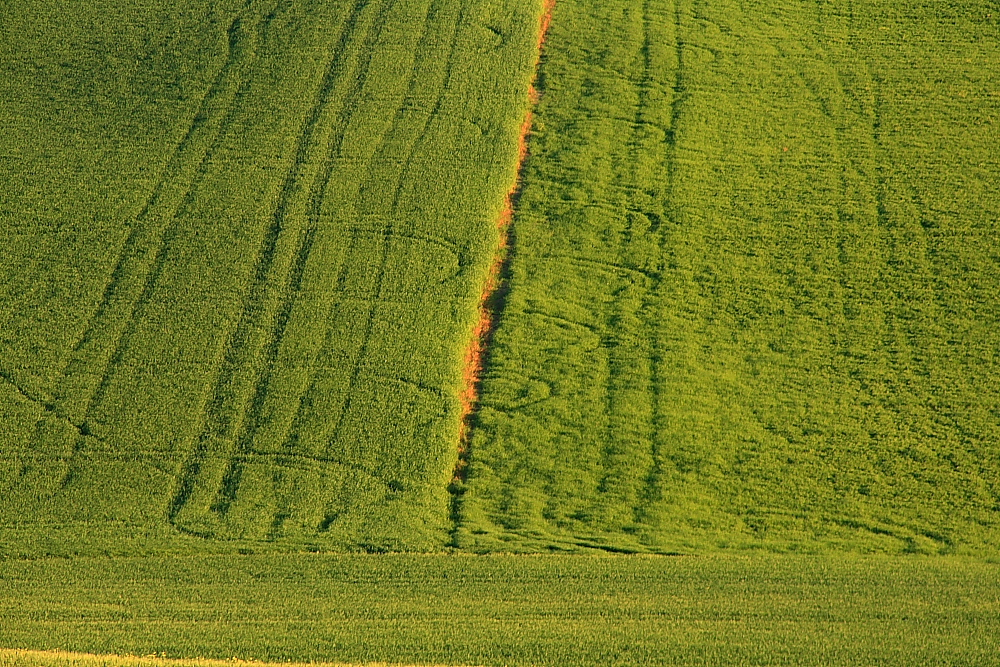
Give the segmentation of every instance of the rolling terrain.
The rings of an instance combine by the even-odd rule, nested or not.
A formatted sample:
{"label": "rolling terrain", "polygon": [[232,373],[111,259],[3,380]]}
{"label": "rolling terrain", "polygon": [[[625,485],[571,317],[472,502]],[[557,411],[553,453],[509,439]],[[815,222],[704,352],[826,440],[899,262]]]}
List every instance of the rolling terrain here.
{"label": "rolling terrain", "polygon": [[557,0],[17,0],[0,10],[0,650],[0,667],[220,667],[195,660],[480,665],[1000,665],[1000,286],[1000,6],[989,0]]}
{"label": "rolling terrain", "polygon": [[1000,543],[1000,248],[995,231],[1000,212],[1000,19],[995,3],[661,0],[559,1],[540,73],[541,89],[503,290],[505,296],[489,355],[460,512],[459,546],[476,550],[527,551],[598,549],[687,553],[726,548],[996,554]]}
{"label": "rolling terrain", "polygon": [[449,481],[455,464],[463,349],[476,316],[477,298],[497,240],[495,224],[510,186],[536,49],[540,4],[443,0],[291,3],[253,0],[243,3],[79,4],[65,11],[43,2],[19,3],[2,30],[6,127],[0,164],[5,242],[0,253],[0,421],[0,553],[131,553],[137,549],[223,549],[185,536],[327,548],[441,549],[451,531]]}

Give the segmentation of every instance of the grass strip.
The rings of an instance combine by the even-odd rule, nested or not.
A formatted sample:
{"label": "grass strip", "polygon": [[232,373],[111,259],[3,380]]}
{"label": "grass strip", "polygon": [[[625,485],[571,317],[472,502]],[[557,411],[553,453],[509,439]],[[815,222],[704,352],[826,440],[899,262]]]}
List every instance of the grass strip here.
{"label": "grass strip", "polygon": [[617,556],[327,555],[315,554],[153,558],[82,558],[0,562],[0,646],[105,654],[254,659],[264,661],[481,665],[489,666],[864,665],[1000,665],[1000,565],[949,557],[792,556],[761,553],[755,555],[690,557]]}
{"label": "grass strip", "polygon": [[185,659],[173,659],[153,655],[141,656],[134,656],[107,654],[103,655],[62,651],[44,651],[13,649],[0,649],[0,667],[190,667],[235,667],[246,666],[253,667],[279,664],[285,667],[297,667],[308,664],[312,667],[440,667],[431,665],[404,665],[400,663],[366,663],[362,665],[355,663],[270,663],[234,658],[226,660],[215,660],[203,658]]}

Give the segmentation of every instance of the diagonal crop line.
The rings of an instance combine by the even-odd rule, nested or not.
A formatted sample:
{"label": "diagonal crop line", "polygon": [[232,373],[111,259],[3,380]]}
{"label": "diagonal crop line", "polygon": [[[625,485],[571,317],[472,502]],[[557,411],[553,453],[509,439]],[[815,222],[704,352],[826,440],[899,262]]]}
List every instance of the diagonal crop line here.
{"label": "diagonal crop line", "polygon": [[[318,222],[322,201],[331,178],[342,145],[343,137],[337,135],[332,145],[323,172],[319,177],[322,185],[318,190],[318,195],[310,204],[310,217]],[[306,418],[305,413],[308,402],[306,398],[315,385],[315,372],[309,379],[307,391],[300,397],[298,406],[291,428],[283,446],[287,450],[291,450],[300,439],[302,424]],[[363,235],[378,236],[385,236],[388,232],[383,228],[366,229],[352,225],[350,241],[347,246],[348,257],[354,252],[358,237]],[[423,30],[418,49],[426,48],[429,26],[432,18],[440,9],[441,0],[434,0],[425,16]],[[446,240],[412,234],[412,238],[421,238],[440,245],[459,256],[460,250]],[[346,280],[347,265],[343,265],[334,284],[333,292],[340,292]],[[407,87],[407,100],[411,97],[418,82],[418,67],[414,64],[414,69]],[[412,110],[404,100],[403,106],[398,110],[394,127],[398,125],[400,116],[405,111]],[[334,431],[338,429],[345,413],[342,407]],[[367,177],[371,179],[373,166],[369,163]],[[376,294],[371,301],[385,303]],[[386,144],[384,135],[380,144],[380,148]],[[350,122],[348,117],[340,122]]]}
{"label": "diagonal crop line", "polygon": [[383,239],[379,268],[374,292],[375,297],[367,314],[361,346],[352,369],[346,393],[346,398],[332,432],[330,444],[340,443],[344,423],[352,405],[352,401],[368,352],[374,328],[376,307],[384,289],[384,280],[389,254],[389,242],[394,232],[394,220],[400,205],[405,185],[405,177],[411,168],[414,160],[426,138],[434,121],[439,114],[454,76],[455,54],[457,50],[459,33],[464,21],[466,7],[463,1],[456,21],[451,38],[447,63],[440,91],[433,108],[426,118],[418,138],[412,145],[399,176],[393,197],[389,219],[382,233]]}
{"label": "diagonal crop line", "polygon": [[515,181],[505,198],[505,206],[497,223],[500,231],[499,243],[484,286],[479,306],[479,321],[473,331],[465,356],[464,380],[465,386],[460,397],[461,411],[456,458],[449,490],[451,497],[452,542],[456,543],[461,521],[461,507],[471,456],[471,441],[479,410],[484,372],[489,363],[493,339],[502,319],[510,289],[513,261],[517,241],[514,217],[523,187],[522,174],[529,156],[528,143],[533,121],[533,109],[540,97],[535,85],[539,85],[542,53],[557,0],[543,0],[539,22],[534,73],[529,88],[529,107],[523,120],[518,139],[517,174]]}
{"label": "diagonal crop line", "polygon": [[[156,236],[155,226],[149,220],[153,210],[159,205],[168,183],[180,177],[188,153],[196,135],[210,120],[212,106],[218,98],[225,95],[232,69],[239,67],[245,51],[246,30],[244,26],[245,15],[251,8],[253,0],[247,0],[242,10],[233,20],[227,30],[227,52],[226,59],[201,101],[193,120],[181,141],[174,150],[163,173],[136,219],[136,223],[129,232],[109,282],[105,287],[100,303],[83,335],[74,347],[69,363],[63,373],[64,378],[76,359],[86,355],[85,350],[97,340],[101,328],[108,325],[103,321],[113,316],[114,303],[121,299],[132,302],[125,307],[128,321],[134,320],[143,294],[129,297],[127,280],[134,271],[139,277],[151,270],[143,267],[143,258],[152,248],[143,249],[144,242],[152,241],[157,246],[156,239],[143,239],[145,235],[151,233]],[[124,329],[111,345],[116,351],[128,334]],[[102,383],[106,383],[115,355],[115,352],[106,364]],[[249,57],[255,56],[251,47]],[[221,133],[221,126],[215,130]],[[158,241],[162,244],[163,235]]]}
{"label": "diagonal crop line", "polygon": [[42,408],[47,414],[54,415],[74,428],[82,438],[92,437],[97,438],[87,429],[86,425],[77,423],[67,416],[61,413],[53,401],[37,395],[20,384],[13,375],[0,368],[0,379],[4,380],[6,383],[25,399]]}
{"label": "diagonal crop line", "polygon": [[[142,290],[128,306],[127,324],[117,336],[100,382],[88,401],[83,414],[82,433],[93,432],[94,411],[101,405],[111,384],[115,370],[124,360],[128,346],[140,322],[139,314],[150,299],[165,265],[171,237],[177,228],[178,222],[193,200],[197,189],[207,173],[213,155],[221,143],[238,110],[237,102],[249,84],[249,77],[244,77],[235,87],[232,98],[227,102],[222,118],[212,132],[210,145],[202,155],[193,179],[177,207],[173,210],[165,229],[161,229],[152,247],[145,250],[139,257],[138,276],[144,275]],[[192,142],[195,131],[209,121],[210,109],[216,98],[226,95],[226,90],[233,86],[227,82],[231,70],[250,67],[258,52],[257,43],[244,44],[256,34],[259,39],[265,33],[273,17],[272,12],[253,29],[244,30],[243,15],[251,8],[253,0],[247,0],[242,13],[235,18],[227,31],[229,50],[226,61],[202,102],[201,107],[181,144],[172,156],[172,173],[178,176],[183,167],[183,153]],[[160,180],[157,190],[142,213],[147,217],[170,179],[166,177]],[[79,441],[74,448],[63,484],[67,482],[73,468],[72,463],[83,447]],[[154,253],[152,264],[147,268],[143,268],[142,255]],[[142,229],[140,224],[134,244],[138,247]],[[122,281],[127,272],[123,265],[118,281]],[[113,290],[106,292],[110,306]],[[132,256],[124,256],[124,261],[131,260]]]}

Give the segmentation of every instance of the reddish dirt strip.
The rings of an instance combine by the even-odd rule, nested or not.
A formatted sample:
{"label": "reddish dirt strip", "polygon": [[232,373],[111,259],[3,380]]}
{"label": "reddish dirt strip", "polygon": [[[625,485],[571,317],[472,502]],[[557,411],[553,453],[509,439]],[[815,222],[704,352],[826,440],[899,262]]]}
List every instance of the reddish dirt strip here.
{"label": "reddish dirt strip", "polygon": [[521,174],[528,156],[528,140],[533,120],[532,110],[538,102],[540,94],[535,85],[542,50],[551,22],[556,0],[544,0],[536,53],[535,79],[529,86],[529,108],[520,129],[518,144],[517,179],[505,198],[505,205],[497,223],[500,238],[479,304],[479,317],[464,357],[463,390],[460,395],[461,411],[458,458],[454,471],[453,480],[457,482],[465,481],[469,459],[469,448],[473,423],[478,407],[483,374],[491,341],[498,325],[505,294],[504,277],[509,266],[513,236],[513,225],[515,206],[521,187]]}

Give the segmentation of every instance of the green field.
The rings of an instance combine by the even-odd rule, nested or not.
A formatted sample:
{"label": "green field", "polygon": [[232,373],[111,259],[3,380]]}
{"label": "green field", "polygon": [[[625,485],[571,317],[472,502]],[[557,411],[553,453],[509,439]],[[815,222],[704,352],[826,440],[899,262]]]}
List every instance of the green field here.
{"label": "green field", "polygon": [[0,36],[2,95],[0,153],[0,333],[0,554],[132,553],[152,550],[221,548],[183,537],[282,543],[288,548],[442,549],[451,531],[449,483],[455,467],[463,354],[497,236],[495,222],[514,178],[518,131],[527,106],[542,4],[514,1],[434,0],[134,3],[110,0],[64,5],[38,0],[6,6]]}
{"label": "green field", "polygon": [[15,0],[0,7],[0,667],[221,667],[134,657],[443,665],[1000,665],[1000,4],[993,0],[557,0],[425,0]]}
{"label": "green field", "polygon": [[[237,556],[123,559],[84,558],[0,563],[0,645],[106,653],[270,660],[388,661],[406,663],[501,666],[834,665],[1000,665],[1000,572],[998,566],[947,558],[764,556],[669,557],[328,555]],[[30,663],[19,667],[65,667],[69,665]]]}
{"label": "green field", "polygon": [[321,662],[303,663],[269,663],[258,661],[236,661],[231,658],[223,660],[213,660],[201,658],[189,659],[165,658],[153,655],[141,656],[123,656],[112,654],[94,654],[54,651],[21,650],[0,649],[0,666],[5,667],[234,667],[234,665],[243,665],[247,667],[281,665],[288,667],[301,667],[305,665],[319,665],[325,667],[441,667],[443,666],[390,664],[381,662],[374,663],[368,662],[361,664]]}
{"label": "green field", "polygon": [[559,550],[589,548],[690,553],[725,548],[996,554],[1000,543],[1000,269],[1000,12],[995,2],[662,0],[601,2],[559,0],[541,70],[542,91],[517,219],[502,320],[493,342],[461,513],[459,545],[476,550]]}

